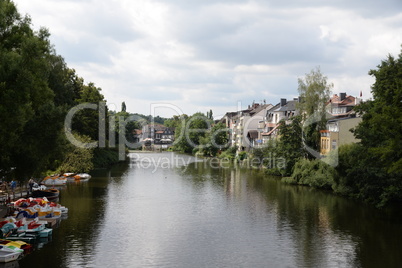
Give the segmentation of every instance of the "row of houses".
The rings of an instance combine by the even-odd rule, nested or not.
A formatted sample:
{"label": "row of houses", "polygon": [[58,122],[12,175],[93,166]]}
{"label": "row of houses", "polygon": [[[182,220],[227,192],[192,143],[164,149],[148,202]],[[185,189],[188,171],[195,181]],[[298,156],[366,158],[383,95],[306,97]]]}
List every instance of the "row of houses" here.
{"label": "row of houses", "polygon": [[147,124],[143,126],[141,130],[137,129],[133,131],[134,139],[138,142],[142,142],[146,145],[155,144],[166,144],[168,145],[173,143],[174,139],[174,130],[163,125],[156,123],[150,123],[152,124]]}
{"label": "row of houses", "polygon": [[[285,123],[289,123],[289,119],[300,114],[297,104],[301,101],[300,97],[289,100],[281,98],[278,104],[274,105],[270,104],[262,104],[254,103],[244,110],[226,113],[219,122],[224,124],[229,130],[229,138],[231,146],[237,146],[240,151],[248,151],[252,148],[256,148],[264,146],[269,140],[278,138],[278,132],[279,122],[283,119]],[[357,141],[350,131],[350,129],[356,126],[362,119],[356,116],[353,108],[360,103],[361,99],[352,96],[345,93],[340,93],[339,95],[335,94],[330,98],[326,104],[327,120],[327,128],[321,132],[321,144],[320,153],[324,155],[343,144],[355,142]]]}

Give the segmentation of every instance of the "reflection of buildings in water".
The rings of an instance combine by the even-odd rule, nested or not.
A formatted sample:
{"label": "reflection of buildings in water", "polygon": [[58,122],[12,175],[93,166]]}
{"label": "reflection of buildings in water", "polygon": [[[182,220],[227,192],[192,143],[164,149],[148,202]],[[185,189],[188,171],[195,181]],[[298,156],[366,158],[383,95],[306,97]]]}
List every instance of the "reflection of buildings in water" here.
{"label": "reflection of buildings in water", "polygon": [[[224,187],[227,197],[239,197],[241,196],[242,186],[240,171],[239,169],[234,169],[234,168],[229,170],[229,174],[225,176],[224,183],[225,187]],[[226,171],[225,169],[224,172]]]}
{"label": "reflection of buildings in water", "polygon": [[[302,249],[299,254],[306,255],[299,259],[303,259],[303,263],[298,263],[302,266],[314,263],[320,263],[320,266],[325,267],[354,267],[358,263],[357,254],[357,242],[353,240],[353,237],[349,234],[340,231],[334,230],[331,224],[330,214],[328,211],[328,207],[324,206],[319,206],[318,208],[317,223],[318,231],[315,236],[308,238],[311,240],[306,245],[314,244],[313,254],[306,254],[306,251]],[[302,239],[308,239],[306,237]]]}

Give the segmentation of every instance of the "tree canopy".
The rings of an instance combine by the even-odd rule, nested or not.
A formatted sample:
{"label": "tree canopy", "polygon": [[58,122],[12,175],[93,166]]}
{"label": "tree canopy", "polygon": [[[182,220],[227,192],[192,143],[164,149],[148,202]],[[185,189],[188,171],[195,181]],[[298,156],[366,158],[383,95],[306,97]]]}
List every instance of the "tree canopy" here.
{"label": "tree canopy", "polygon": [[[85,84],[83,79],[77,75],[73,69],[68,68],[63,58],[57,54],[49,39],[50,34],[44,27],[35,32],[32,28],[29,16],[21,16],[14,3],[8,0],[2,0],[0,4],[0,144],[0,176],[23,178],[39,174],[48,169],[56,170],[65,159],[67,154],[72,150],[69,146],[63,131],[64,120],[68,110],[79,103],[90,102],[104,102],[104,98],[100,91],[93,83]],[[78,134],[87,136],[93,140],[98,139],[98,125],[99,117],[97,111],[87,109],[76,114],[73,121],[73,128]]]}

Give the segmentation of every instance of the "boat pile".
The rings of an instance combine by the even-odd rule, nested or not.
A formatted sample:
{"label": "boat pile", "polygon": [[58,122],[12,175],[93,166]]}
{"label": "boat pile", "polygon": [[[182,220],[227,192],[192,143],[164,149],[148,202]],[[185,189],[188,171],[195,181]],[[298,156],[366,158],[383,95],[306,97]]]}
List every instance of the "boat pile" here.
{"label": "boat pile", "polygon": [[31,252],[33,248],[32,244],[48,242],[51,238],[54,227],[58,225],[62,216],[67,214],[68,210],[67,208],[56,203],[50,201],[45,197],[43,198],[34,198],[20,199],[10,204],[9,207],[13,215],[6,218],[0,221],[0,262],[8,262],[16,260],[20,258],[26,254]]}
{"label": "boat pile", "polygon": [[57,174],[45,177],[42,181],[41,183],[47,186],[60,186],[64,185],[69,181],[86,181],[90,179],[91,177],[92,176],[86,173],[65,173],[63,174]]}

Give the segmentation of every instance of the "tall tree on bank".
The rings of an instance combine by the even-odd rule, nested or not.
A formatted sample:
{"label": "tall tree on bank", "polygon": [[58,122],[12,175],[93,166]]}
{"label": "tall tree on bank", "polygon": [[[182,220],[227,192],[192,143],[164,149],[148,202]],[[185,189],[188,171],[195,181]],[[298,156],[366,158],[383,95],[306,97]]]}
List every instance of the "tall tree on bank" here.
{"label": "tall tree on bank", "polygon": [[[39,175],[48,169],[56,170],[72,149],[67,140],[63,130],[64,120],[68,110],[79,103],[86,102],[97,102],[105,100],[98,89],[92,84],[85,85],[82,78],[78,77],[73,70],[68,68],[61,56],[57,55],[49,40],[49,32],[43,28],[38,31],[32,30],[30,18],[19,14],[14,3],[8,0],[1,0],[0,5],[0,145],[0,176],[13,177],[20,179]],[[98,115],[97,111],[90,110],[77,113],[73,121],[80,136],[91,136],[91,140],[96,140],[98,135]]]}
{"label": "tall tree on bank", "polygon": [[300,98],[300,102],[298,104],[298,108],[303,118],[304,125],[303,128],[305,144],[315,150],[319,148],[320,139],[319,130],[325,129],[326,119],[325,103],[329,100],[331,91],[333,87],[333,84],[328,82],[328,78],[322,74],[320,69],[318,66],[303,78],[298,78],[298,90]]}
{"label": "tall tree on bank", "polygon": [[361,146],[354,149],[359,151],[359,157],[354,159],[359,162],[349,168],[354,171],[360,166],[359,176],[353,180],[359,190],[359,194],[362,198],[371,200],[380,201],[382,205],[391,200],[402,200],[402,52],[397,59],[390,55],[377,66],[377,69],[368,71],[370,75],[374,76],[376,80],[372,87],[373,100],[369,100],[360,104],[356,109],[362,116],[362,121],[356,128],[354,132],[356,137],[361,139]]}
{"label": "tall tree on bank", "polygon": [[0,172],[6,175],[11,168],[15,168],[13,176],[20,177],[34,173],[48,164],[52,156],[53,151],[58,148],[59,135],[62,124],[56,124],[63,115],[63,108],[55,106],[54,99],[56,94],[50,86],[49,78],[55,69],[52,63],[54,59],[54,52],[48,40],[49,34],[46,29],[40,29],[37,33],[30,28],[31,22],[28,16],[21,17],[12,1],[0,1],[0,7],[0,125]]}

